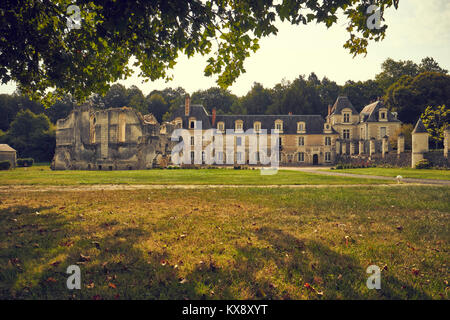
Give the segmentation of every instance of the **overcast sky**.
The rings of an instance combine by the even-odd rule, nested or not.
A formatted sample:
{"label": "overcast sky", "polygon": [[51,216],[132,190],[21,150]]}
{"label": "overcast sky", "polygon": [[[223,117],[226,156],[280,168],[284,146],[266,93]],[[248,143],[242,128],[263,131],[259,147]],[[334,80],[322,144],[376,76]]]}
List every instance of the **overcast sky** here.
{"label": "overcast sky", "polygon": [[[314,71],[320,79],[325,76],[341,85],[347,80],[362,81],[373,78],[381,69],[381,63],[388,57],[398,60],[412,60],[417,63],[426,56],[432,56],[444,69],[450,69],[450,0],[400,0],[399,10],[388,10],[385,16],[388,27],[386,38],[383,42],[369,44],[367,56],[352,57],[343,45],[348,38],[345,28],[346,22],[342,20],[328,30],[324,25],[292,26],[286,23],[277,24],[279,31],[278,35],[260,40],[260,49],[247,59],[244,66],[246,70],[230,89],[234,94],[243,95],[249,90],[254,82],[260,82],[266,87],[272,87],[284,78],[292,81],[301,74],[308,75]],[[208,57],[197,56],[190,59],[181,56],[172,72],[174,80],[169,82],[159,81],[143,83],[136,75],[119,82],[128,87],[134,84],[140,88],[145,95],[156,89],[181,86],[190,93],[200,89],[206,89],[216,85],[216,77],[204,77],[203,72]],[[13,83],[0,86],[0,93],[12,93],[16,87]]]}

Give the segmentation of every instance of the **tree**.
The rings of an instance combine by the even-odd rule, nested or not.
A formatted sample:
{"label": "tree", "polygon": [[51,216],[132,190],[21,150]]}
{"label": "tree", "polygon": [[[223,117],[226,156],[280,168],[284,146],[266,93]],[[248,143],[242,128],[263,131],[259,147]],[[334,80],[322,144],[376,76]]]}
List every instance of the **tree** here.
{"label": "tree", "polygon": [[233,94],[229,91],[225,89],[218,87],[214,87],[206,90],[200,90],[192,94],[192,103],[196,103],[201,104],[205,107],[208,112],[211,112],[214,107],[219,114],[225,114],[230,112],[232,105],[238,100],[237,96]]}
{"label": "tree", "polygon": [[400,128],[395,131],[393,135],[389,136],[389,140],[392,147],[395,148],[397,147],[398,140],[397,140],[400,133],[403,134],[405,143],[405,150],[411,150],[412,146],[412,131],[414,130],[414,126],[411,124],[402,124]]}
{"label": "tree", "polygon": [[441,73],[429,72],[424,72],[415,77],[405,76],[401,78],[388,89],[384,99],[388,107],[393,111],[397,111],[400,120],[407,123],[415,123],[428,106],[450,105],[450,76]]}
{"label": "tree", "polygon": [[104,100],[105,106],[107,108],[120,108],[128,105],[128,94],[127,90],[123,85],[119,84],[113,84],[106,94],[103,100]]}
{"label": "tree", "polygon": [[410,60],[404,61],[396,61],[390,58],[389,58],[382,63],[382,72],[376,75],[375,78],[381,88],[384,90],[388,89],[391,85],[398,81],[401,77],[406,76],[415,77],[419,72],[419,68],[417,64]]}
{"label": "tree", "polygon": [[127,101],[125,105],[129,107],[131,107],[135,109],[145,115],[148,111],[147,103],[145,98],[142,92],[137,86],[133,85],[130,88],[126,89],[126,99]]}
{"label": "tree", "polygon": [[164,114],[168,111],[168,105],[164,99],[161,95],[157,93],[153,93],[153,94],[147,96],[146,100],[147,106],[147,112],[152,113],[156,118],[159,122],[161,122]]}
{"label": "tree", "polygon": [[362,111],[363,107],[375,101],[384,94],[383,90],[382,90],[377,82],[373,80],[369,80],[364,82],[360,81],[356,82],[352,81],[347,81],[345,85],[341,88],[341,93],[347,96],[355,107],[356,111]]}
{"label": "tree", "polygon": [[432,140],[435,142],[435,148],[437,149],[442,142],[444,138],[444,132],[445,128],[449,125],[450,121],[450,109],[443,105],[441,106],[435,106],[437,107],[428,106],[425,110],[421,116],[423,123],[430,135]]}
{"label": "tree", "polygon": [[43,114],[36,115],[29,110],[23,110],[18,112],[16,118],[12,123],[5,137],[6,143],[10,144],[13,148],[17,150],[20,157],[30,157],[38,161],[50,161],[53,157],[56,142],[55,139],[55,132],[48,117]]}
{"label": "tree", "polygon": [[422,59],[421,63],[418,68],[420,73],[425,72],[434,72],[446,74],[448,73],[448,70],[441,68],[437,62],[431,57],[427,57]]}
{"label": "tree", "polygon": [[240,103],[239,107],[241,108],[240,113],[245,114],[265,114],[267,110],[268,106],[272,104],[272,99],[270,91],[262,86],[260,83],[255,82],[250,90],[245,96],[240,99]]}
{"label": "tree", "polygon": [[[2,36],[0,40],[0,78],[2,82],[16,81],[22,92],[36,99],[42,98],[46,106],[56,97],[69,92],[79,103],[94,93],[106,94],[110,83],[128,77],[132,71],[128,64],[131,57],[135,58],[135,66],[140,67],[142,76],[153,81],[160,78],[171,79],[168,71],[174,66],[180,53],[190,57],[197,53],[210,56],[204,71],[206,76],[218,74],[218,84],[222,87],[230,86],[243,71],[245,59],[259,48],[258,39],[277,34],[276,19],[294,24],[320,23],[329,27],[336,23],[341,12],[348,25],[349,40],[343,45],[354,55],[367,53],[368,41],[379,41],[385,38],[387,24],[379,28],[367,28],[367,8],[373,4],[380,8],[382,17],[386,9],[394,7],[398,8],[399,0],[354,0],[334,1],[304,0],[275,2],[271,0],[260,1],[242,0],[210,0],[206,1],[192,0],[121,1],[109,0],[61,0],[45,1],[23,0],[5,0],[0,3],[0,23]],[[79,12],[81,19],[74,29],[73,21]],[[70,5],[77,5],[76,13],[67,10]],[[48,92],[47,88],[55,88],[54,92]]]}

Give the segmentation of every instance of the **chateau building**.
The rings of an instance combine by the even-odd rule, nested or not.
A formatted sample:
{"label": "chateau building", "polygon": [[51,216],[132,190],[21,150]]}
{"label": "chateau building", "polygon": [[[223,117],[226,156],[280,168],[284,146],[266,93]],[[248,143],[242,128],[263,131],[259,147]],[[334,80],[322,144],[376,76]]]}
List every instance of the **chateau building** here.
{"label": "chateau building", "polygon": [[[401,124],[395,113],[389,112],[380,100],[365,107],[359,114],[346,96],[339,96],[334,105],[328,107],[328,114],[325,120],[319,115],[217,115],[214,108],[211,115],[200,105],[191,105],[189,96],[186,96],[185,105],[175,111],[171,124],[176,128],[187,129],[193,138],[197,123],[201,123],[201,130],[216,129],[218,134],[225,133],[230,129],[234,131],[233,152],[228,154],[225,139],[221,150],[214,150],[219,154],[215,157],[228,164],[258,164],[258,149],[256,156],[251,153],[256,151],[249,146],[252,135],[258,136],[264,129],[268,133],[266,146],[271,146],[270,133],[274,132],[278,134],[279,154],[280,165],[311,165],[334,164],[339,155],[358,155],[388,152],[387,138],[400,128]],[[196,139],[192,138],[188,150],[191,154],[191,164],[196,157],[204,159],[204,155],[196,155]],[[205,149],[206,145],[202,145],[201,151]],[[247,134],[251,128],[253,133]]]}
{"label": "chateau building", "polygon": [[[280,165],[310,165],[335,164],[341,155],[369,155],[389,152],[388,136],[392,135],[402,125],[395,113],[389,112],[382,102],[378,101],[366,106],[358,113],[346,96],[339,96],[334,105],[328,107],[328,113],[325,119],[319,115],[218,115],[214,108],[210,115],[203,106],[190,103],[190,97],[186,96],[185,105],[178,108],[173,115],[171,121],[160,124],[152,115],[143,115],[130,108],[115,108],[103,110],[94,110],[90,105],[84,105],[73,110],[67,118],[58,120],[56,135],[56,148],[52,168],[60,170],[69,169],[100,170],[133,169],[146,169],[174,163],[171,157],[173,149],[180,142],[172,139],[175,129],[183,129],[190,135],[182,140],[183,152],[189,152],[188,163],[206,163],[205,154],[210,143],[224,134],[228,136],[220,144],[216,144],[213,153],[215,164],[265,164],[261,153],[263,148],[267,157],[272,155],[270,149],[275,144]],[[208,142],[201,139],[211,129],[216,129],[214,137]],[[278,141],[270,141],[274,136]],[[200,140],[197,136],[200,129]],[[231,139],[228,135],[231,129]]]}

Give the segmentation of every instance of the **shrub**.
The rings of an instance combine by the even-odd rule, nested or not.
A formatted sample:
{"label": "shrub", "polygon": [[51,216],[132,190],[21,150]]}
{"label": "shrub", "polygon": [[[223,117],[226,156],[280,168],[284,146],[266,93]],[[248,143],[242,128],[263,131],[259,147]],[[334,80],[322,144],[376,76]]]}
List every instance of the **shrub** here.
{"label": "shrub", "polygon": [[17,159],[17,166],[20,167],[31,167],[33,165],[34,161],[32,158],[25,158],[21,159]]}
{"label": "shrub", "polygon": [[420,161],[415,165],[416,170],[417,169],[426,169],[431,168],[431,165],[429,161],[425,159],[424,159]]}
{"label": "shrub", "polygon": [[7,161],[0,161],[0,170],[9,170],[11,166],[11,162],[6,160]]}

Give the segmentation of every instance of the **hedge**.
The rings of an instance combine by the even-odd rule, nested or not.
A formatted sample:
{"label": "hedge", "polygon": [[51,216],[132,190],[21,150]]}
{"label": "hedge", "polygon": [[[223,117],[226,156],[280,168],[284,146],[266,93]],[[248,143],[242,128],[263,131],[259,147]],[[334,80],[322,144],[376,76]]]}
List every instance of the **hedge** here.
{"label": "hedge", "polygon": [[34,161],[32,158],[24,158],[20,159],[17,159],[17,166],[20,167],[31,167],[33,165]]}

